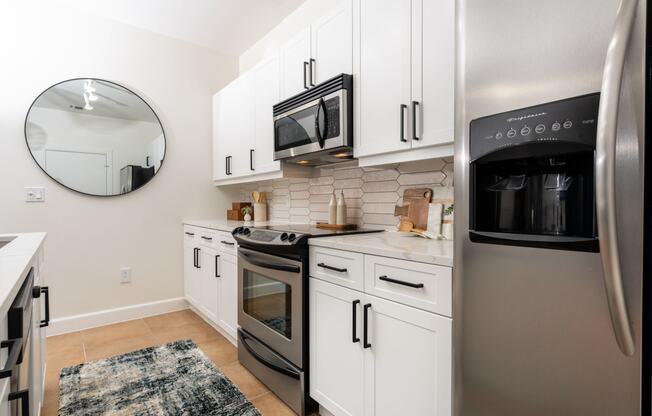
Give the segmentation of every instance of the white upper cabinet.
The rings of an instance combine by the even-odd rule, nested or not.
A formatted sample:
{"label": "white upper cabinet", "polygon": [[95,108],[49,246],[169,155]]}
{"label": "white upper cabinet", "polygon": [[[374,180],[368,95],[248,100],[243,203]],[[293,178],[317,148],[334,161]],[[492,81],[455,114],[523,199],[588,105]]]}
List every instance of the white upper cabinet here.
{"label": "white upper cabinet", "polygon": [[279,53],[281,65],[281,76],[282,100],[299,93],[309,88],[310,84],[309,74],[310,56],[310,28],[306,27],[293,38],[281,46]]}
{"label": "white upper cabinet", "polygon": [[413,0],[412,20],[413,24],[412,51],[412,109],[416,116],[416,129],[413,136],[412,147],[418,147],[443,144],[453,142],[454,108],[454,24],[455,4],[454,0]]}
{"label": "white upper cabinet", "polygon": [[345,0],[330,12],[326,14],[298,33],[280,48],[281,74],[281,100],[288,98],[312,87],[339,74],[352,72],[352,35],[353,31],[352,10],[352,0]]}
{"label": "white upper cabinet", "polygon": [[279,72],[279,61],[278,56],[274,58],[264,61],[252,70],[254,94],[254,145],[250,152],[251,163],[249,168],[254,174],[266,173],[280,170],[280,161],[274,161],[274,138],[273,105],[279,101],[280,97]]}
{"label": "white upper cabinet", "polygon": [[359,40],[360,44],[358,76],[354,80],[354,89],[360,97],[356,108],[359,115],[359,132],[355,151],[358,156],[383,153],[392,151],[410,149],[409,133],[410,127],[408,109],[410,101],[410,82],[411,72],[410,51],[411,29],[411,0],[359,0]]}
{"label": "white upper cabinet", "polygon": [[330,13],[325,15],[311,25],[311,52],[312,66],[311,80],[314,85],[321,83],[333,77],[343,73],[352,74],[352,33],[353,29],[352,18],[352,0],[348,0],[343,2]]}
{"label": "white upper cabinet", "polygon": [[454,96],[454,0],[354,0],[354,88],[356,111],[356,122],[355,156],[361,158],[360,165],[392,163],[452,155]]}

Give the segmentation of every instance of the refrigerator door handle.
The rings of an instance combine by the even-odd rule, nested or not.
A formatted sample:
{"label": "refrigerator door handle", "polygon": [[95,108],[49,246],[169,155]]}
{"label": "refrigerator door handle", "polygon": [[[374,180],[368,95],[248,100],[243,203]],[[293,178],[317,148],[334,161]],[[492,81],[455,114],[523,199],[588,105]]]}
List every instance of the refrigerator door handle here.
{"label": "refrigerator door handle", "polygon": [[631,357],[635,352],[634,336],[630,324],[622,280],[621,265],[617,236],[615,182],[616,144],[618,111],[625,60],[636,12],[637,0],[622,0],[618,10],[613,34],[607,51],[604,68],[598,117],[596,144],[596,200],[599,241],[605,288],[615,337],[622,353]]}

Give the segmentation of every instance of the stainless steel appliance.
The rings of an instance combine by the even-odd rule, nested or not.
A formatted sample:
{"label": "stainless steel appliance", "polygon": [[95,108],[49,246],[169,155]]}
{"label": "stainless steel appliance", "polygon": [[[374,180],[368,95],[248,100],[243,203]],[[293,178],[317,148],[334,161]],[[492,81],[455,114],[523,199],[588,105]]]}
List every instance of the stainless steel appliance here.
{"label": "stainless steel appliance", "polygon": [[650,210],[644,215],[644,149],[649,62],[646,56],[646,2],[641,0],[588,0],[532,2],[461,0],[457,4],[456,149],[454,307],[454,414],[458,416],[650,415],[650,287],[642,276],[649,273],[649,244]]}
{"label": "stainless steel appliance", "polygon": [[120,193],[127,193],[137,189],[149,181],[154,175],[154,166],[145,167],[134,165],[128,165],[120,169]]}
{"label": "stainless steel appliance", "polygon": [[261,227],[239,227],[232,232],[238,244],[238,360],[272,390],[298,414],[304,415],[316,406],[309,396],[308,339],[308,238],[320,237],[339,234],[362,233],[380,231],[363,229],[348,231],[336,231],[319,229],[308,225],[285,225]]}
{"label": "stainless steel appliance", "polygon": [[289,162],[312,166],[349,160],[353,157],[352,149],[353,145],[353,110],[353,87],[351,75],[342,74],[273,106],[274,126],[274,160],[282,159]]}
{"label": "stainless steel appliance", "polygon": [[32,374],[31,352],[32,340],[32,328],[34,322],[32,314],[34,299],[40,297],[43,292],[46,300],[45,320],[35,322],[41,326],[49,326],[49,291],[47,287],[34,286],[34,269],[32,268],[7,312],[8,334],[8,339],[0,343],[0,348],[8,348],[6,363],[0,371],[0,379],[10,378],[8,399],[10,402],[11,416],[29,416],[39,414],[39,409],[30,408],[30,374]]}

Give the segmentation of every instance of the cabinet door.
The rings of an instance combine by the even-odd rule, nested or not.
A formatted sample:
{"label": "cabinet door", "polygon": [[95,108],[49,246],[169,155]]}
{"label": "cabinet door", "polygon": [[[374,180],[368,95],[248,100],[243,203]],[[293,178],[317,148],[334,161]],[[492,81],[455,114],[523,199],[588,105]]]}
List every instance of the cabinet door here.
{"label": "cabinet door", "polygon": [[237,338],[237,282],[238,276],[236,256],[219,252],[219,278],[220,286],[218,306],[218,324],[230,335],[235,339]]}
{"label": "cabinet door", "polygon": [[258,65],[253,71],[253,80],[255,100],[255,106],[254,110],[255,116],[254,122],[255,136],[255,142],[253,148],[253,153],[249,156],[253,158],[250,168],[254,174],[280,171],[280,161],[274,161],[274,136],[273,105],[280,101],[280,84],[279,59],[275,57]]}
{"label": "cabinet door", "polygon": [[352,73],[352,0],[345,0],[340,6],[311,25],[311,54],[313,59],[312,78],[314,84],[318,84],[342,73],[348,74]]}
{"label": "cabinet door", "polygon": [[357,110],[359,115],[358,128],[357,156],[367,156],[411,148],[410,141],[410,118],[411,36],[411,0],[358,0],[358,14],[355,20],[358,26],[359,46],[359,61],[356,67],[355,91],[359,98]]}
{"label": "cabinet door", "polygon": [[199,299],[197,298],[198,288],[198,272],[195,266],[195,245],[185,243],[184,246],[184,293],[187,301],[197,307],[199,303]]}
{"label": "cabinet door", "polygon": [[455,0],[413,0],[412,71],[412,101],[410,111],[417,116],[409,121],[416,124],[416,129],[413,124],[412,147],[418,147],[449,143],[453,141],[454,109],[454,96]]}
{"label": "cabinet door", "polygon": [[371,346],[365,350],[365,416],[392,416],[402,414],[414,416],[451,416],[451,405],[452,323],[451,319],[365,294],[365,304],[370,304],[368,320],[369,342]]}
{"label": "cabinet door", "polygon": [[310,58],[310,27],[304,29],[280,48],[281,76],[281,100],[290,97],[307,89],[310,83],[307,65]]}
{"label": "cabinet door", "polygon": [[[310,396],[336,416],[358,416],[363,414],[364,394],[364,356],[362,346],[362,293],[313,278],[309,278],[310,304],[309,310],[310,344]],[[356,331],[352,330],[355,322]]]}
{"label": "cabinet door", "polygon": [[219,279],[218,275],[219,267],[218,263],[219,259],[217,252],[209,249],[202,248],[200,259],[200,293],[199,293],[201,309],[207,316],[211,320],[216,324],[218,321],[218,302],[220,287]]}

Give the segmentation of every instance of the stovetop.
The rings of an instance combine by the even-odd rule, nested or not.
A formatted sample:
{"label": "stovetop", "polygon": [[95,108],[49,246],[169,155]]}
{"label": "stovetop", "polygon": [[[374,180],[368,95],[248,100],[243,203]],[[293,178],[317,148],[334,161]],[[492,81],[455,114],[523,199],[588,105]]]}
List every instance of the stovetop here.
{"label": "stovetop", "polygon": [[353,230],[334,230],[318,228],[314,225],[306,224],[287,224],[283,225],[260,226],[250,227],[245,226],[234,229],[232,233],[235,239],[240,243],[247,243],[255,245],[271,247],[286,246],[295,246],[307,244],[307,239],[312,238],[339,235],[355,234],[379,232],[384,230],[362,228]]}

